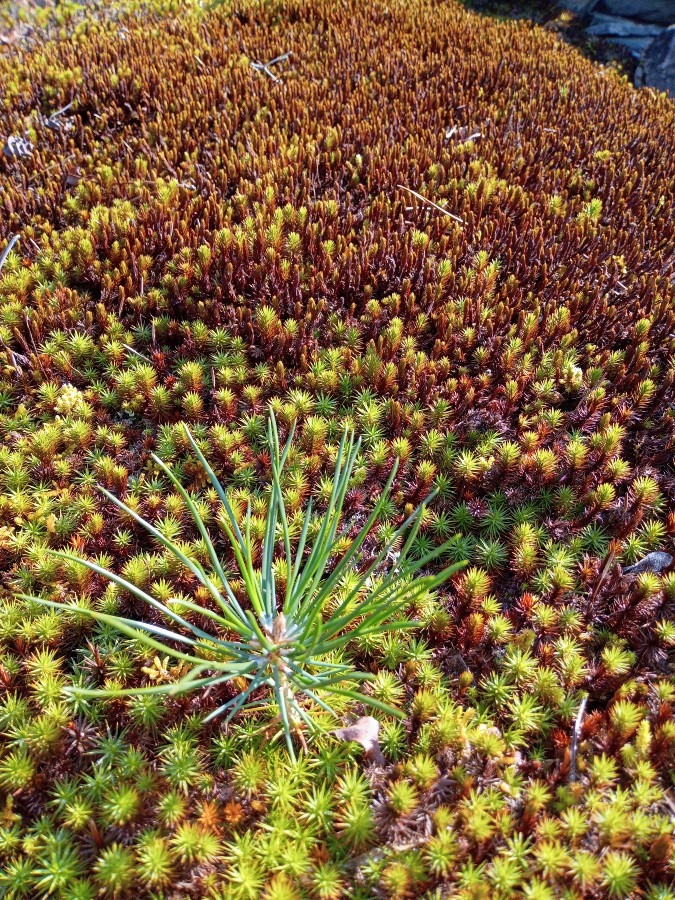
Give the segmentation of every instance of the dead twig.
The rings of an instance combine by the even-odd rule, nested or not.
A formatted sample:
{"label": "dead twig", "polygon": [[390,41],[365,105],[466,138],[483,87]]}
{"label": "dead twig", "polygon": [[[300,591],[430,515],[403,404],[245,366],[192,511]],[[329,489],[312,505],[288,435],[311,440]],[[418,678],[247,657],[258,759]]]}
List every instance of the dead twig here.
{"label": "dead twig", "polygon": [[58,129],[60,125],[57,120],[59,116],[63,115],[66,112],[73,106],[74,102],[75,101],[71,101],[63,107],[50,114],[46,121],[46,126],[52,129]]}
{"label": "dead twig", "polygon": [[13,235],[9,240],[9,242],[7,246],[0,256],[0,272],[9,254],[12,250],[16,243],[19,241],[20,237],[19,235]]}
{"label": "dead twig", "polygon": [[482,132],[477,131],[470,134],[470,129],[466,126],[459,127],[456,125],[446,130],[445,135],[445,140],[449,140],[456,135],[460,141],[464,143],[467,143],[483,137]]}
{"label": "dead twig", "polygon": [[257,71],[263,71],[275,82],[279,82],[282,80],[272,72],[269,67],[277,64],[289,58],[291,54],[290,51],[276,57],[265,63],[258,61],[252,61],[251,66]]}
{"label": "dead twig", "polygon": [[671,811],[672,815],[671,819],[675,819],[675,802],[671,798],[667,790],[663,792],[664,794],[663,798],[666,803]]}
{"label": "dead twig", "polygon": [[147,357],[127,344],[122,344],[129,352],[148,363],[151,363],[151,360]]}
{"label": "dead twig", "polygon": [[12,350],[8,348],[7,350],[16,373],[19,378],[21,378],[23,374],[17,363],[16,356]]}
{"label": "dead twig", "polygon": [[465,224],[464,220],[439,205],[433,201],[425,197],[412,189],[399,184],[397,187],[409,193],[421,201],[430,205],[440,212],[446,215],[456,221],[462,224]]}
{"label": "dead twig", "polygon": [[586,706],[588,699],[588,695],[584,694],[582,698],[578,712],[576,717],[572,736],[572,740],[570,754],[570,758],[569,781],[572,782],[576,780],[576,758],[580,734],[582,729]]}
{"label": "dead twig", "polygon": [[270,70],[267,65],[262,63],[256,62],[251,62],[251,66],[257,71],[264,71],[276,84],[282,80],[274,75]]}
{"label": "dead twig", "polygon": [[618,549],[611,542],[604,560],[602,568],[589,600],[589,608],[594,603],[598,595],[602,585],[611,569],[615,561]]}
{"label": "dead twig", "polygon": [[289,51],[276,57],[269,61],[266,65],[269,66],[275,65],[287,59],[291,56],[291,51]]}

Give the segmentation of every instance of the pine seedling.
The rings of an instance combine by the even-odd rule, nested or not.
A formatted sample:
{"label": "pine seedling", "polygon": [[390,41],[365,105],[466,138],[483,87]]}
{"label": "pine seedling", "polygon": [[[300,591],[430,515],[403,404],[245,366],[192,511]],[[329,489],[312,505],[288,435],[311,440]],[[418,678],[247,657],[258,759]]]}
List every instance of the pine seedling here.
{"label": "pine seedling", "polygon": [[[137,597],[173,623],[176,629],[86,609],[86,614],[134,639],[158,653],[183,663],[189,671],[177,681],[142,688],[76,689],[81,695],[114,697],[164,693],[173,695],[244,680],[246,686],[207,715],[206,721],[225,714],[227,722],[241,711],[276,707],[276,721],[292,756],[294,734],[304,726],[312,732],[320,728],[313,706],[336,716],[327,699],[359,701],[396,717],[402,714],[376,697],[356,691],[353,686],[372,677],[330,657],[355,639],[413,627],[404,610],[457,572],[461,564],[450,565],[435,575],[416,576],[418,572],[447,550],[444,544],[414,559],[411,554],[429,500],[423,502],[395,533],[395,543],[405,537],[395,568],[376,578],[392,549],[393,541],[383,547],[370,565],[351,579],[351,588],[337,603],[331,603],[344,579],[355,571],[360,551],[390,493],[396,473],[395,465],[385,488],[357,537],[347,542],[338,535],[342,509],[361,445],[346,430],[339,445],[328,507],[311,547],[307,542],[313,507],[308,504],[296,551],[292,553],[289,521],[283,497],[283,469],[292,448],[293,428],[282,450],[274,416],[269,417],[267,437],[271,460],[272,480],[260,568],[255,568],[256,547],[251,535],[250,504],[241,527],[226,493],[186,425],[184,434],[223,505],[222,525],[231,546],[247,599],[241,603],[230,583],[197,507],[172,470],[156,456],[152,459],[172,483],[193,518],[211,566],[211,572],[128,505],[101,487],[103,494],[141,526],[197,579],[213,600],[218,611],[181,599],[181,611],[191,610],[211,620],[212,633],[185,619],[178,611],[145,592],[149,572],[143,556],[126,562],[127,579],[93,562],[68,553],[57,553],[70,564],[81,564]],[[273,555],[279,531],[283,540],[285,563],[280,568]],[[23,595],[49,606],[72,610],[73,606]],[[283,589],[279,584],[278,571],[285,573]],[[335,563],[337,546],[345,550]],[[237,636],[226,640],[222,632]]]}

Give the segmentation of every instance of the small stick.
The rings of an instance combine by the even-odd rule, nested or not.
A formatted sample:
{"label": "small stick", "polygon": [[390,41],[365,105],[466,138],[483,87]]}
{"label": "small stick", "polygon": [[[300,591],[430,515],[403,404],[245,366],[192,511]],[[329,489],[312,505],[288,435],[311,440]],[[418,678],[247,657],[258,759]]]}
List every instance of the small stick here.
{"label": "small stick", "polygon": [[675,803],[670,797],[666,789],[663,798],[669,807],[675,817]]}
{"label": "small stick", "polygon": [[399,184],[398,188],[407,192],[414,196],[423,202],[429,204],[442,213],[448,216],[454,220],[462,224],[465,224],[464,220],[450,212],[433,201],[427,198],[415,191],[411,189]]}
{"label": "small stick", "polygon": [[18,377],[21,378],[22,372],[17,363],[16,358],[14,353],[11,349],[7,348],[8,353],[15,370]]}
{"label": "small stick", "polygon": [[267,65],[262,63],[256,62],[252,62],[251,64],[253,68],[257,71],[264,71],[274,82],[278,82],[281,80],[276,76],[268,69]]}
{"label": "small stick", "polygon": [[152,362],[148,358],[141,353],[130,346],[126,344],[122,344],[126,349],[133,354],[149,363]]}
{"label": "small stick", "polygon": [[305,738],[299,725],[295,725],[295,732],[303,749],[306,754],[309,750],[307,742]]}
{"label": "small stick", "polygon": [[583,695],[576,718],[572,736],[569,781],[576,781],[576,758],[579,740],[588,699],[588,694]]}
{"label": "small stick", "polygon": [[282,80],[276,76],[271,72],[269,67],[277,64],[289,58],[292,53],[289,51],[274,58],[266,63],[255,61],[251,62],[251,66],[257,71],[264,71],[273,81],[278,82]]}
{"label": "small stick", "polygon": [[589,606],[594,603],[599,593],[600,589],[614,562],[616,557],[616,548],[610,543],[604,562],[603,566],[593,591],[589,600]]}
{"label": "small stick", "polygon": [[47,378],[47,374],[41,361],[39,351],[31,331],[28,315],[24,314],[24,320],[28,336],[39,366],[43,374]]}
{"label": "small stick", "polygon": [[71,101],[63,107],[59,109],[50,115],[48,119],[52,120],[63,114],[73,106],[74,101]]}
{"label": "small stick", "polygon": [[73,105],[74,101],[71,102],[51,114],[46,120],[46,126],[54,130],[58,130],[60,126],[57,118],[62,115],[70,109]]}
{"label": "small stick", "polygon": [[9,254],[12,250],[14,246],[19,240],[20,236],[18,235],[13,235],[10,239],[7,246],[0,256],[0,270],[1,270]]}
{"label": "small stick", "polygon": [[292,55],[290,51],[271,59],[266,65],[271,66],[276,64],[287,59]]}

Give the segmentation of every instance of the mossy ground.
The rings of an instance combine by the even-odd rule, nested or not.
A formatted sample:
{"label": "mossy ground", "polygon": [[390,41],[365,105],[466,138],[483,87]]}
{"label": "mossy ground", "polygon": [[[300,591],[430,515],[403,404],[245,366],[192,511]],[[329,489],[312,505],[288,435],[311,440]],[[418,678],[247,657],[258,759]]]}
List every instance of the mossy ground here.
{"label": "mossy ground", "polygon": [[[233,2],[211,9],[171,2],[0,11],[8,25],[0,53],[0,248],[19,235],[0,272],[0,830],[0,893],[9,897],[432,898],[673,897],[674,574],[622,572],[654,549],[673,553],[675,476],[673,225],[675,104],[584,58],[554,34],[527,22],[485,19],[448,0]],[[105,562],[165,600],[189,596],[208,604],[192,578],[95,490],[102,483],[200,558],[204,552],[181,499],[152,466],[150,451],[172,464],[216,535],[218,508],[179,426],[187,421],[242,513],[250,500],[259,541],[263,535],[269,460],[263,435],[270,404],[284,433],[297,421],[298,442],[289,462],[284,501],[298,524],[310,495],[321,510],[342,427],[351,423],[364,438],[344,521],[348,538],[400,459],[395,494],[376,532],[382,540],[433,487],[440,489],[414,548],[419,555],[456,534],[451,557],[470,561],[464,574],[408,611],[420,624],[414,637],[354,642],[349,656],[376,675],[372,693],[407,712],[403,724],[381,717],[385,769],[367,765],[356,747],[322,737],[295,763],[264,732],[265,718],[240,719],[228,730],[200,718],[223,701],[216,695],[83,702],[63,692],[71,684],[131,687],[180,675],[113,631],[15,597],[30,593],[136,616],[147,612],[89,572],[48,555],[48,548],[69,548]]]}

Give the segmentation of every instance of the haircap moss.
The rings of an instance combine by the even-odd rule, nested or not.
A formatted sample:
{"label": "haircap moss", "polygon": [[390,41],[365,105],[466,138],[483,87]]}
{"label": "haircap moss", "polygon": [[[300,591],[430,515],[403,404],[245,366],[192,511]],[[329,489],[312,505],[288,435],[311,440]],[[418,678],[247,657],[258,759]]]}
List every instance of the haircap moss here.
{"label": "haircap moss", "polygon": [[[198,896],[228,898],[559,896],[674,898],[670,775],[675,764],[673,563],[654,571],[648,559],[675,555],[673,219],[675,103],[585,58],[550,28],[480,16],[454,0],[225,0],[216,3],[124,0],[114,4],[3,4],[0,85],[0,175],[0,894],[11,896]],[[138,693],[138,688],[170,685],[185,676],[179,664],[116,632],[104,617],[140,617],[139,596],[50,551],[86,558],[171,607],[196,629],[208,619],[210,596],[190,569],[95,489],[101,484],[199,566],[209,566],[209,549],[190,512],[191,503],[208,529],[237,603],[246,605],[246,587],[226,542],[218,495],[195,457],[184,424],[225,488],[238,523],[250,508],[252,565],[260,568],[273,465],[264,434],[270,408],[284,436],[296,427],[281,481],[291,547],[316,538],[332,492],[341,435],[348,427],[361,439],[345,498],[335,560],[348,548],[397,468],[363,552],[366,567],[388,546],[384,572],[395,568],[402,546],[396,530],[430,492],[435,492],[408,552],[417,561],[446,544],[437,568],[468,559],[466,572],[409,602],[414,635],[359,634],[345,645],[349,664],[373,675],[374,699],[401,705],[403,721],[378,713],[384,765],[367,765],[358,746],[321,733],[295,761],[265,737],[255,711],[228,724],[202,723],[215,695]],[[365,710],[351,701],[338,709],[347,729]],[[71,606],[67,614],[21,598],[22,593]],[[338,609],[353,585],[347,578],[326,609]],[[167,463],[189,503],[154,459]],[[290,573],[277,564],[277,584],[284,591]]]}

